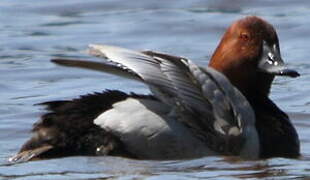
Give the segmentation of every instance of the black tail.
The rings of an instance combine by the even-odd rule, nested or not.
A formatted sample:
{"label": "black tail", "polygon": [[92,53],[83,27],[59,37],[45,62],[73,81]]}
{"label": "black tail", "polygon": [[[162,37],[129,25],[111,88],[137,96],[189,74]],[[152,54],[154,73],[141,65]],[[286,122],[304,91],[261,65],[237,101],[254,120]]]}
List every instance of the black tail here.
{"label": "black tail", "polygon": [[117,153],[125,153],[120,146],[122,146],[118,139],[93,123],[95,118],[105,111],[111,108],[114,103],[125,99],[130,96],[120,91],[109,91],[109,90],[102,93],[96,93],[83,96],[79,98],[68,101],[54,101],[42,103],[41,105],[46,105],[49,112],[43,115],[39,121],[35,123],[32,130],[33,136],[23,145],[18,154],[11,158],[10,159],[11,162],[23,162],[36,159],[42,159],[78,155],[103,155]]}

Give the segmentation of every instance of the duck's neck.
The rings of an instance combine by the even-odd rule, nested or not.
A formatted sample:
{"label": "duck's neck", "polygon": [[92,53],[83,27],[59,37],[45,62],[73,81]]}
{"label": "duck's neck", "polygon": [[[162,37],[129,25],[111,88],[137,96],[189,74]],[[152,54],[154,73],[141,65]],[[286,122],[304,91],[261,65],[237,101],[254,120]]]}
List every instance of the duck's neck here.
{"label": "duck's neck", "polygon": [[227,66],[219,66],[210,62],[210,66],[222,73],[227,77],[234,86],[238,88],[238,89],[249,101],[254,100],[251,98],[256,97],[268,97],[273,79],[274,79],[274,75],[270,75],[265,73],[259,72],[258,73],[255,66],[254,68],[252,64],[243,64],[242,67],[236,67],[228,66],[230,68],[226,68]]}
{"label": "duck's neck", "polygon": [[[268,97],[270,92],[271,86],[274,79],[274,75],[272,75],[260,72],[257,72],[254,78],[244,82],[240,82],[238,85],[238,80],[235,84],[233,79],[232,82],[247,98],[250,102],[252,97]],[[245,83],[247,85],[241,85],[241,83]]]}

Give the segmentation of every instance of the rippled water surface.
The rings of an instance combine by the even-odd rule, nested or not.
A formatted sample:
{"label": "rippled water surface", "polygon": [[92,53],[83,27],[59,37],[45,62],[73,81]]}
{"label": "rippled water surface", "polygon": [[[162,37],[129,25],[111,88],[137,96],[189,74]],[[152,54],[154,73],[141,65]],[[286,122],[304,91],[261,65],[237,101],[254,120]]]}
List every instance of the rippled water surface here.
{"label": "rippled water surface", "polygon": [[[291,179],[310,177],[310,144],[309,140],[310,134],[310,63],[309,59],[310,41],[310,2],[306,0],[302,1],[287,0],[279,1],[216,0],[212,1],[193,0],[187,1],[165,0],[153,1],[132,1],[110,0],[103,1],[89,0],[44,1],[26,0],[21,1],[1,0],[0,5],[0,179],[16,179],[20,180],[51,179],[190,179],[208,178],[213,179]],[[303,75],[296,79],[283,78],[279,77],[275,80],[272,91],[272,98],[283,110],[289,114],[300,135],[302,157],[296,160],[280,158],[256,161],[239,161],[218,157],[210,157],[193,160],[173,161],[140,161],[114,157],[74,157],[40,161],[11,165],[6,161],[9,156],[17,152],[19,147],[30,135],[30,130],[32,125],[44,111],[41,107],[32,105],[43,101],[61,99],[69,99],[83,94],[102,90],[106,88],[119,89],[128,92],[148,93],[147,89],[140,84],[105,74],[90,71],[59,67],[49,62],[52,57],[70,57],[83,58],[88,57],[84,51],[89,43],[102,43],[116,45],[139,50],[150,49],[188,57],[199,64],[206,65],[222,34],[231,22],[246,15],[258,15],[272,23],[277,29],[281,45],[282,55],[289,66],[298,70]]]}

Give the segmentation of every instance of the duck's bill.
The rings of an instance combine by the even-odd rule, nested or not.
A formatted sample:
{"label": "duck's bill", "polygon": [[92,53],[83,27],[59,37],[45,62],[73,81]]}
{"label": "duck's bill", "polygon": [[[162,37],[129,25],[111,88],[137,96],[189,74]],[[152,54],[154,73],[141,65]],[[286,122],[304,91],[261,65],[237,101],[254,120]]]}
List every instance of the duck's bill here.
{"label": "duck's bill", "polygon": [[296,77],[300,76],[300,74],[296,71],[292,69],[288,69],[282,59],[280,53],[279,49],[277,45],[273,45],[270,47],[264,40],[263,46],[263,50],[261,58],[259,61],[258,65],[258,69],[263,72],[270,74],[282,76],[287,76],[295,78]]}
{"label": "duck's bill", "polygon": [[290,77],[295,78],[301,75],[295,70],[286,68],[283,64],[283,66],[279,66],[275,67],[271,66],[266,66],[268,67],[264,66],[263,68],[260,68],[260,70],[266,73],[275,75],[280,76],[286,76]]}
{"label": "duck's bill", "polygon": [[283,76],[287,76],[295,78],[296,77],[300,76],[300,74],[296,71],[292,69],[288,69],[284,67],[283,69],[279,70],[274,73],[276,75]]}

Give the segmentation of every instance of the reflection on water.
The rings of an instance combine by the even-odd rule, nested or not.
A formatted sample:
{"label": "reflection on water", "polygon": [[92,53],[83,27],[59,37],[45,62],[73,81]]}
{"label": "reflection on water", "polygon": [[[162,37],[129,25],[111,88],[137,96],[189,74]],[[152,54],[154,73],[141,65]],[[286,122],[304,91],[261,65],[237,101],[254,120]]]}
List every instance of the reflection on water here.
{"label": "reflection on water", "polygon": [[[268,0],[257,2],[241,0],[232,2],[227,0],[215,1],[202,1],[198,0],[184,1],[133,1],[127,2],[116,0],[109,0],[102,2],[92,1],[71,0],[60,3],[56,1],[48,1],[37,3],[33,0],[29,0],[21,2],[5,0],[0,2],[0,73],[0,179],[90,179],[123,177],[127,179],[141,178],[160,179],[195,179],[199,178],[222,179],[254,179],[258,178],[283,179],[305,177],[309,176],[309,160],[310,144],[309,140],[310,98],[308,50],[310,49],[309,2],[305,0],[296,2],[287,0],[271,4]],[[244,161],[223,157],[210,157],[192,160],[174,161],[140,161],[114,157],[74,157],[32,162],[14,165],[8,164],[5,160],[17,151],[19,147],[30,135],[30,130],[32,125],[45,110],[41,107],[32,105],[44,101],[62,99],[71,99],[79,95],[102,90],[106,88],[118,89],[128,92],[146,93],[149,91],[141,84],[125,80],[112,76],[96,72],[58,67],[48,61],[54,57],[62,57],[89,58],[83,51],[89,43],[100,43],[111,44],[139,50],[151,49],[188,57],[199,64],[206,65],[225,28],[233,21],[247,14],[260,15],[276,26],[280,38],[282,54],[286,62],[302,74],[299,79],[277,78],[272,88],[272,97],[280,107],[288,113],[297,128],[301,141],[302,157],[297,160],[278,158],[256,161]]]}
{"label": "reflection on water", "polygon": [[22,177],[26,179],[40,179],[42,176],[55,179],[69,178],[86,178],[121,177],[125,176],[130,177],[149,177],[181,179],[188,178],[221,178],[238,178],[242,179],[255,178],[294,178],[307,176],[307,172],[304,171],[308,165],[306,160],[297,160],[283,159],[279,158],[275,159],[256,161],[245,161],[230,159],[223,157],[211,157],[192,160],[180,161],[141,161],[115,157],[73,157],[71,158],[66,158],[32,162],[14,165],[4,165],[0,166],[0,171],[4,172],[1,175],[8,178],[13,177]]}

